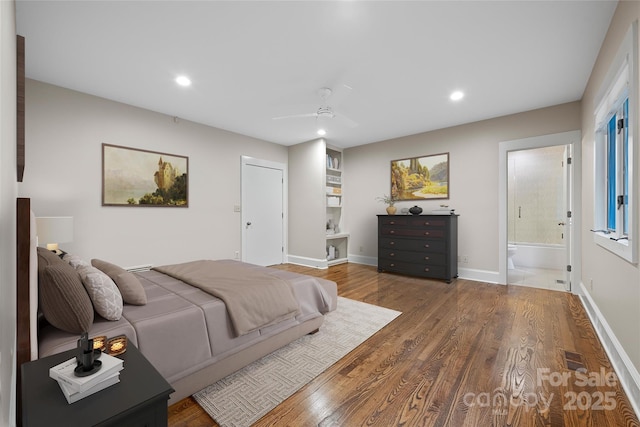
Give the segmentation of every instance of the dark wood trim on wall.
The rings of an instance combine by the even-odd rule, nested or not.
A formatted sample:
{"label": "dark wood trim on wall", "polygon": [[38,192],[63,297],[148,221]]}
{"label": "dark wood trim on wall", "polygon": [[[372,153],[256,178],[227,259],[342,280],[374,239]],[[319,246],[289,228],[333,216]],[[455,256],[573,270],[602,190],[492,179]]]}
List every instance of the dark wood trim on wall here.
{"label": "dark wood trim on wall", "polygon": [[26,160],[25,157],[25,39],[23,36],[17,35],[17,181],[22,183],[23,179]]}
{"label": "dark wood trim on wall", "polygon": [[30,297],[29,293],[30,271],[29,267],[31,223],[30,214],[31,211],[29,198],[18,198],[16,210],[16,227],[17,231],[16,238],[17,262],[16,267],[16,330],[17,334],[16,351],[16,399],[17,403],[16,412],[17,425],[21,426],[21,365],[31,359],[30,336]]}

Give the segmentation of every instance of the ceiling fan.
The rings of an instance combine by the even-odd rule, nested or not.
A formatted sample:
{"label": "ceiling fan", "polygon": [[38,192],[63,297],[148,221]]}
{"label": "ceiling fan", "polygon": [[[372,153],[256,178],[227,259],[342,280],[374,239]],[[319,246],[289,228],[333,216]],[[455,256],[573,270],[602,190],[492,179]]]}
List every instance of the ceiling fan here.
{"label": "ceiling fan", "polygon": [[298,114],[275,117],[273,117],[273,120],[289,119],[298,118],[314,117],[319,121],[325,121],[336,119],[348,127],[356,127],[358,124],[351,119],[341,114],[334,111],[327,101],[333,92],[330,88],[326,87],[318,89],[318,94],[321,100],[321,104],[316,112]]}

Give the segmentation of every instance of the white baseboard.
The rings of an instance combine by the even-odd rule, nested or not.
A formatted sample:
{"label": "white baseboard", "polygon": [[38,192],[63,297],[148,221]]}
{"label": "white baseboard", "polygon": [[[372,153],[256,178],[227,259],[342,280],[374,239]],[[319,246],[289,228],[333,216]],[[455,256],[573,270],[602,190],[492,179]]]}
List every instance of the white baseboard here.
{"label": "white baseboard", "polygon": [[377,262],[378,258],[376,257],[364,256],[360,255],[348,254],[348,261],[352,263],[367,265],[377,267]]}
{"label": "white baseboard", "polygon": [[458,277],[470,280],[491,283],[495,284],[499,284],[499,273],[494,271],[483,270],[466,268],[462,268],[458,267]]}
{"label": "white baseboard", "polygon": [[293,264],[322,269],[328,268],[328,263],[326,259],[318,259],[306,257],[292,255],[288,254],[287,257],[287,262]]}
{"label": "white baseboard", "polygon": [[603,346],[630,401],[636,416],[640,417],[640,374],[636,368],[615,335],[605,318],[592,298],[583,283],[581,281],[580,286],[581,294],[580,299]]}

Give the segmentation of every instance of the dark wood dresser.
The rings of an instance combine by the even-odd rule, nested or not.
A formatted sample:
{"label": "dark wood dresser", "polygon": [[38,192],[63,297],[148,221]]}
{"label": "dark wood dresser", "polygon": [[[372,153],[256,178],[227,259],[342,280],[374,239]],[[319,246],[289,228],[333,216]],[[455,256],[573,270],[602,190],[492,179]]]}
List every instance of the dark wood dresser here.
{"label": "dark wood dresser", "polygon": [[458,276],[457,263],[457,223],[458,215],[378,215],[378,270],[428,278],[443,279],[449,283]]}

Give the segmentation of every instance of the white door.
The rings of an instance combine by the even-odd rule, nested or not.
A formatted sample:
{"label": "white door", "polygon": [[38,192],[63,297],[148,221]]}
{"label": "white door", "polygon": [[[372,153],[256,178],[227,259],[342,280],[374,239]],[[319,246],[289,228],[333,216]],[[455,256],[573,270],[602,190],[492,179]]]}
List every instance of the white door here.
{"label": "white door", "polygon": [[283,263],[284,249],[284,235],[283,231],[284,215],[284,168],[277,164],[243,157],[242,170],[242,261],[263,266],[279,264]]}
{"label": "white door", "polygon": [[564,220],[559,224],[563,225],[563,236],[565,248],[566,268],[564,283],[566,291],[571,292],[571,286],[572,252],[571,254],[572,246],[571,238],[573,221],[572,216],[572,176],[573,176],[571,168],[572,160],[571,150],[572,146],[570,144],[565,147],[564,158],[563,182],[564,198],[564,206],[565,210],[564,215]]}

